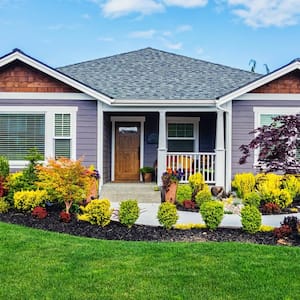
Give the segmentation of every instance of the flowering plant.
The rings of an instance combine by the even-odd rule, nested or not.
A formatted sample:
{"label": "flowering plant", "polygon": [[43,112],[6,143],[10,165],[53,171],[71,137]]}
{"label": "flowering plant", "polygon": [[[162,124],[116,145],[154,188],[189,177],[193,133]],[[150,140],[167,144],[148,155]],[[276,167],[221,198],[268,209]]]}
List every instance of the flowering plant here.
{"label": "flowering plant", "polygon": [[181,170],[182,169],[174,170],[170,169],[172,168],[168,168],[162,175],[161,180],[162,178],[162,184],[164,188],[168,189],[168,188],[171,184],[172,183],[178,183],[180,179],[181,179],[184,174]]}

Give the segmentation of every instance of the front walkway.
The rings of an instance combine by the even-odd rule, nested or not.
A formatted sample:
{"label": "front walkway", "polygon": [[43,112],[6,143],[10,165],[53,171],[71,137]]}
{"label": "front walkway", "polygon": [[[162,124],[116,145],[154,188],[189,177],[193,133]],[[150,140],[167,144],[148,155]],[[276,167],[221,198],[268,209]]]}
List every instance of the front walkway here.
{"label": "front walkway", "polygon": [[[136,223],[139,224],[156,226],[160,226],[160,225],[157,219],[157,214],[158,208],[160,204],[156,203],[138,203],[141,210],[140,216]],[[179,217],[178,224],[187,223],[200,224],[198,223],[204,224],[200,214],[195,212],[178,211]],[[282,222],[285,216],[297,216],[300,220],[300,213],[294,213],[296,214],[282,215],[266,215],[262,216],[262,225],[268,225],[276,227],[280,226],[280,222]],[[220,226],[223,227],[242,227],[241,223],[241,219],[239,215],[233,214],[225,214]],[[112,202],[112,207],[116,208],[120,207],[118,202]]]}

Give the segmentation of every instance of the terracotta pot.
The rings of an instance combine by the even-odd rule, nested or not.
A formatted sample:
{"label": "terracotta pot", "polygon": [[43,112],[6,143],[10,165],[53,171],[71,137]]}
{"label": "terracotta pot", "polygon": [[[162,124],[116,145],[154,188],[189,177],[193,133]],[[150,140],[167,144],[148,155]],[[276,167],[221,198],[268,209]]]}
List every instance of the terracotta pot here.
{"label": "terracotta pot", "polygon": [[168,202],[169,202],[174,204],[176,200],[177,183],[176,182],[172,182],[174,183],[171,183],[169,187],[168,187],[166,192],[165,195],[165,201]]}
{"label": "terracotta pot", "polygon": [[143,174],[144,180],[144,182],[152,182],[152,173],[145,173]]}

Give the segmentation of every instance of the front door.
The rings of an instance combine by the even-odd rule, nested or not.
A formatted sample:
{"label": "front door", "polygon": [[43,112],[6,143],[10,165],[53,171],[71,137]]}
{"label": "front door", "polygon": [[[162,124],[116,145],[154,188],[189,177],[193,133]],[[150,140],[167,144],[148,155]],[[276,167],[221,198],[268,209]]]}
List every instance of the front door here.
{"label": "front door", "polygon": [[139,181],[140,177],[139,171],[140,165],[140,123],[130,122],[117,122],[115,128],[116,129],[115,136],[115,181],[128,182],[134,182]]}

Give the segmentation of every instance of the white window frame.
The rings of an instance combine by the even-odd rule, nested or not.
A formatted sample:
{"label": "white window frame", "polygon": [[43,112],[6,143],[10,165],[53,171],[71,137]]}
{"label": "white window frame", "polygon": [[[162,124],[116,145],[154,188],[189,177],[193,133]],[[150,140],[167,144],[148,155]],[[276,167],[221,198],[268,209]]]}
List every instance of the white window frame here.
{"label": "white window frame", "polygon": [[[261,119],[261,115],[287,115],[300,113],[300,108],[298,107],[253,107],[254,117],[254,128],[257,128],[261,126],[260,121]],[[254,166],[256,166],[258,162],[259,150],[260,149],[255,149],[254,152]]]}
{"label": "white window frame", "polygon": [[[168,145],[168,140],[194,140],[194,147],[193,152],[198,152],[199,150],[199,127],[200,117],[167,117],[167,124],[166,133],[167,143]],[[174,137],[169,138],[168,133],[168,125],[170,124],[193,124],[193,138],[187,137],[189,138],[181,137]]]}
{"label": "white window frame", "polygon": [[[55,114],[70,114],[71,118],[71,131],[70,135],[71,143],[71,159],[76,159],[76,131],[77,115],[78,107],[71,106],[69,107],[62,106],[64,107],[56,106],[57,107],[49,106],[0,106],[0,114],[44,114],[45,116],[45,158],[44,162],[49,158],[54,158],[55,152]],[[28,163],[27,161],[23,160],[10,160],[9,164],[11,168],[24,168]]]}

